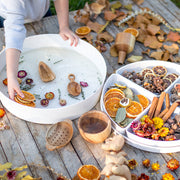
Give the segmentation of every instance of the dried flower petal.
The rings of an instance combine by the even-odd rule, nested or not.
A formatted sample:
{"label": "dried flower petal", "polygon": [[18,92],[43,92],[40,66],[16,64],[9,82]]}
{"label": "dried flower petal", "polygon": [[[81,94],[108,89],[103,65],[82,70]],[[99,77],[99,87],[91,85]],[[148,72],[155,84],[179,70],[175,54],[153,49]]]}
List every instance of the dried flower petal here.
{"label": "dried flower petal", "polygon": [[129,164],[128,162],[128,166],[130,169],[134,169],[138,164],[136,160],[134,159],[128,160]]}
{"label": "dried flower petal", "polygon": [[162,180],[175,180],[174,176],[170,173],[164,173],[166,174],[162,175]]}
{"label": "dried flower petal", "polygon": [[82,87],[87,87],[88,85],[88,83],[86,82],[81,81],[80,84]]}
{"label": "dried flower petal", "polygon": [[150,160],[148,159],[146,159],[142,161],[143,166],[147,168],[150,166]]}
{"label": "dried flower petal", "polygon": [[169,132],[169,128],[165,127],[162,127],[162,128],[158,130],[158,134],[162,137],[168,136],[167,135]]}
{"label": "dried flower petal", "polygon": [[162,118],[156,117],[152,119],[154,123],[155,129],[160,129],[163,125],[164,124]]}
{"label": "dried flower petal", "polygon": [[151,166],[152,170],[157,171],[160,169],[160,166],[158,162],[157,163],[153,163]]}

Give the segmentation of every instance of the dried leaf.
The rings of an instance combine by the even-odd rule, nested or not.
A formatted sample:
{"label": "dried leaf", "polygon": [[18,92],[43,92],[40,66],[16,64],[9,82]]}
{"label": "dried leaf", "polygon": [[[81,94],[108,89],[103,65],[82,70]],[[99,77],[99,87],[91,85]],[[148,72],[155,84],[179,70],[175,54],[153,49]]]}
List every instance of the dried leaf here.
{"label": "dried leaf", "polygon": [[134,95],[133,101],[140,102],[139,99],[137,95]]}
{"label": "dried leaf", "polygon": [[176,57],[173,62],[178,62],[176,63],[180,62],[180,57]]}
{"label": "dried leaf", "polygon": [[7,162],[7,163],[0,165],[0,171],[2,171],[6,169],[10,169],[12,165],[12,163]]}
{"label": "dried leaf", "polygon": [[141,56],[137,56],[133,55],[126,60],[129,62],[133,62],[131,63],[136,62],[142,60],[143,57]]}
{"label": "dried leaf", "polygon": [[161,60],[166,61],[168,61],[170,57],[170,53],[167,51],[165,51],[163,55]]}
{"label": "dried leaf", "polygon": [[90,34],[86,34],[88,35],[80,36],[78,37],[81,39],[83,39],[91,44],[92,44],[93,36]]}
{"label": "dried leaf", "polygon": [[115,120],[117,123],[121,123],[123,120],[124,122],[124,120],[126,117],[126,112],[125,108],[118,108],[116,115]]}
{"label": "dried leaf", "polygon": [[112,7],[110,8],[114,9],[118,9],[123,5],[118,1],[110,6]]}
{"label": "dried leaf", "polygon": [[124,15],[118,16],[116,19],[116,21],[120,21],[126,17],[127,15],[125,13]]}
{"label": "dried leaf", "polygon": [[180,34],[177,32],[170,31],[168,35],[167,36],[167,41],[171,41],[175,42],[179,40],[180,40]]}
{"label": "dried leaf", "polygon": [[160,42],[164,42],[165,40],[165,39],[164,35],[158,35],[157,38]]}
{"label": "dried leaf", "polygon": [[149,47],[153,49],[158,49],[162,47],[162,43],[161,43],[157,40],[156,36],[153,36],[147,35],[146,40],[145,38],[144,45],[145,47]]}
{"label": "dried leaf", "polygon": [[140,14],[136,16],[136,22],[139,23],[143,23],[147,25],[152,23],[151,22],[151,21],[144,16]]}
{"label": "dried leaf", "polygon": [[140,29],[139,32],[139,36],[135,39],[139,42],[144,43],[145,39],[147,38],[148,32],[145,30]]}
{"label": "dried leaf", "polygon": [[132,11],[132,4],[126,4],[128,5],[124,5],[124,8],[130,11]]}
{"label": "dried leaf", "polygon": [[12,170],[18,171],[22,171],[23,169],[27,169],[29,167],[27,165],[23,165],[25,166],[18,167]]}
{"label": "dried leaf", "polygon": [[103,9],[108,9],[106,10],[110,9],[110,5],[109,0],[96,0],[96,4],[97,3],[101,5],[104,5],[106,7]]}
{"label": "dried leaf", "polygon": [[145,54],[149,56],[150,54],[150,49],[145,50],[147,51],[142,51],[142,54]]}
{"label": "dried leaf", "polygon": [[103,25],[100,24],[96,22],[88,21],[87,25],[90,29],[91,27],[91,30],[96,32],[97,33],[100,31],[103,26]]}
{"label": "dried leaf", "polygon": [[113,41],[114,41],[114,40],[113,36],[108,33],[109,32],[103,32],[105,33],[101,33],[97,35],[97,40],[105,41],[105,42],[109,43]]}
{"label": "dried leaf", "polygon": [[161,50],[162,51],[152,52],[150,56],[151,57],[152,57],[156,59],[157,60],[161,60],[162,56],[164,52]]}
{"label": "dried leaf", "polygon": [[104,19],[107,21],[111,21],[117,17],[118,16],[111,11],[106,10],[105,12],[104,10]]}
{"label": "dried leaf", "polygon": [[110,48],[110,55],[114,57],[117,57],[118,56],[118,52],[115,46],[116,45],[112,45]]}
{"label": "dried leaf", "polygon": [[144,1],[145,0],[133,0],[137,5],[141,5]]}
{"label": "dried leaf", "polygon": [[[87,24],[88,20],[89,22],[90,15],[88,14],[80,14],[80,10],[78,10],[76,15],[74,16],[74,20],[75,22],[79,22],[83,24]],[[79,12],[79,13],[78,14],[78,12]]]}
{"label": "dried leaf", "polygon": [[95,2],[96,3],[91,3],[90,6],[90,8],[93,13],[98,15],[99,14],[102,12],[103,8],[105,8],[105,5],[102,5]]}
{"label": "dried leaf", "polygon": [[23,172],[18,173],[15,179],[16,180],[22,180],[20,179],[28,173],[25,171],[21,171]]}
{"label": "dried leaf", "polygon": [[179,46],[177,44],[173,43],[173,44],[169,46],[167,45],[165,45],[163,46],[165,50],[167,50],[170,54],[174,54],[173,55],[178,53],[179,49]]}
{"label": "dried leaf", "polygon": [[153,16],[151,16],[151,18],[152,24],[157,25],[161,24],[161,21],[157,18]]}
{"label": "dried leaf", "polygon": [[126,90],[125,88],[123,92],[125,93],[125,97],[132,99],[134,98],[134,94],[132,90],[131,89],[127,87]]}
{"label": "dried leaf", "polygon": [[147,29],[147,30],[151,35],[155,35],[159,32],[160,28],[160,27],[152,24],[148,24]]}

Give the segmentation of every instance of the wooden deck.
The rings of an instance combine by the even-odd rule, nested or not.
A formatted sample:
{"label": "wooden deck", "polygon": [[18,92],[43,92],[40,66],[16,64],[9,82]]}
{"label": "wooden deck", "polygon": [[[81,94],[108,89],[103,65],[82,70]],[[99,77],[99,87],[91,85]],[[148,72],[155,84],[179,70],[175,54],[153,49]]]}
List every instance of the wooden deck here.
{"label": "wooden deck", "polygon": [[[93,164],[100,169],[104,168],[105,153],[101,148],[101,144],[92,144],[85,141],[79,133],[77,126],[78,119],[73,120],[73,126],[74,132],[73,137],[70,143],[62,149],[51,152],[46,149],[45,144],[45,138],[46,132],[50,125],[43,125],[27,122],[16,117],[6,110],[6,114],[3,118],[11,128],[8,130],[0,131],[0,163],[11,162],[13,163],[13,167],[34,163],[52,167],[56,172],[61,173],[71,179],[75,176],[78,169],[82,164]],[[123,149],[128,154],[127,159],[136,159],[138,166],[131,172],[139,175],[144,172],[152,178],[149,179],[160,180],[165,173],[172,173],[176,180],[180,177],[180,168],[173,172],[169,171],[166,167],[166,162],[173,157],[180,161],[180,153],[162,154],[148,152],[137,149],[127,144],[126,143]],[[180,28],[180,10],[169,0],[146,0],[140,7],[148,7],[156,13],[160,14],[171,26]],[[37,34],[58,33],[58,25],[56,15],[42,19],[41,21],[29,24],[26,25],[27,31],[27,36],[29,36]],[[51,171],[31,166],[29,166],[28,173],[34,177],[41,177],[45,180],[51,180],[56,179],[54,175]],[[112,58],[109,53],[110,44],[107,46],[108,50],[102,54],[105,59],[107,67],[108,75],[112,74],[115,70],[121,67],[117,62],[117,58]],[[153,172],[149,169],[142,168],[142,160],[147,158],[156,163],[158,161],[161,166],[159,173]],[[74,16],[75,12],[70,12],[70,28],[74,31],[80,24],[74,22]],[[111,24],[107,28],[108,32],[115,37],[117,33],[122,30]],[[141,51],[145,49],[143,45],[137,42],[133,54],[136,55],[141,55]],[[3,29],[0,29],[0,50],[4,44]],[[105,25],[105,21],[100,17],[97,18],[98,22]],[[133,4],[133,9],[138,11],[139,7],[135,4]],[[94,108],[100,110],[99,102]],[[0,107],[4,107],[0,102]],[[163,29],[167,32],[167,28]]]}

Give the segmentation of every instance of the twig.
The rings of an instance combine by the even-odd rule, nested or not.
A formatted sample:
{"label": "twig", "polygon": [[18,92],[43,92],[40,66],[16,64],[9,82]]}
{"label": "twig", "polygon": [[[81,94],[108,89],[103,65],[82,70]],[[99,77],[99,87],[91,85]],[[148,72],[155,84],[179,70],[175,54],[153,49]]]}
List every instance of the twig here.
{"label": "twig", "polygon": [[53,63],[54,64],[58,63],[64,60],[62,59]]}
{"label": "twig", "polygon": [[70,96],[72,98],[73,98],[77,100],[81,100],[79,98],[75,97],[70,94],[67,95]]}

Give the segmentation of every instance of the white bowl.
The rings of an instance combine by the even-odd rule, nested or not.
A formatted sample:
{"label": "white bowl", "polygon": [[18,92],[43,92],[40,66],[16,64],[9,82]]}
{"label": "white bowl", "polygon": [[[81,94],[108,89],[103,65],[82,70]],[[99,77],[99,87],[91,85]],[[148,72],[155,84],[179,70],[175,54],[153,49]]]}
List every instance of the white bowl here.
{"label": "white bowl", "polygon": [[[88,43],[80,39],[77,47],[70,46],[70,41],[65,41],[57,34],[46,34],[40,35],[33,36],[26,38],[24,42],[22,54],[27,55],[28,58],[22,59],[24,62],[19,64],[19,70],[24,69],[28,71],[31,76],[33,80],[37,80],[36,85],[28,91],[34,94],[38,93],[43,100],[45,92],[55,91],[56,92],[55,96],[56,100],[51,100],[47,108],[40,105],[40,101],[37,100],[36,104],[37,104],[36,108],[28,107],[17,103],[9,99],[7,91],[7,87],[2,84],[2,80],[6,78],[5,64],[5,51],[0,52],[0,99],[3,105],[13,114],[21,119],[36,123],[47,124],[53,124],[62,120],[67,119],[74,119],[78,117],[82,114],[88,111],[95,106],[99,99],[102,87],[105,80],[107,70],[105,62],[103,57],[98,50]],[[88,82],[89,86],[83,89],[86,94],[85,100],[81,95],[78,96],[79,100],[68,97],[67,86],[69,82],[67,75],[71,73],[76,75],[75,81],[79,82],[84,81]],[[38,73],[38,62],[43,61],[54,71],[56,75],[56,79],[49,83],[45,83],[41,81]],[[68,100],[66,106],[60,106],[58,99],[58,90],[60,86],[62,96],[60,98]],[[37,59],[35,55],[39,50],[47,54],[43,55],[44,59],[38,58]],[[97,70],[96,74],[92,72],[93,66]],[[63,55],[64,61],[56,63],[59,59],[60,61]],[[51,57],[51,61],[48,59],[48,55]],[[62,77],[58,78],[60,74]],[[90,64],[92,67],[89,67]],[[30,59],[29,61],[26,59]],[[79,59],[81,59],[81,63]]]}

